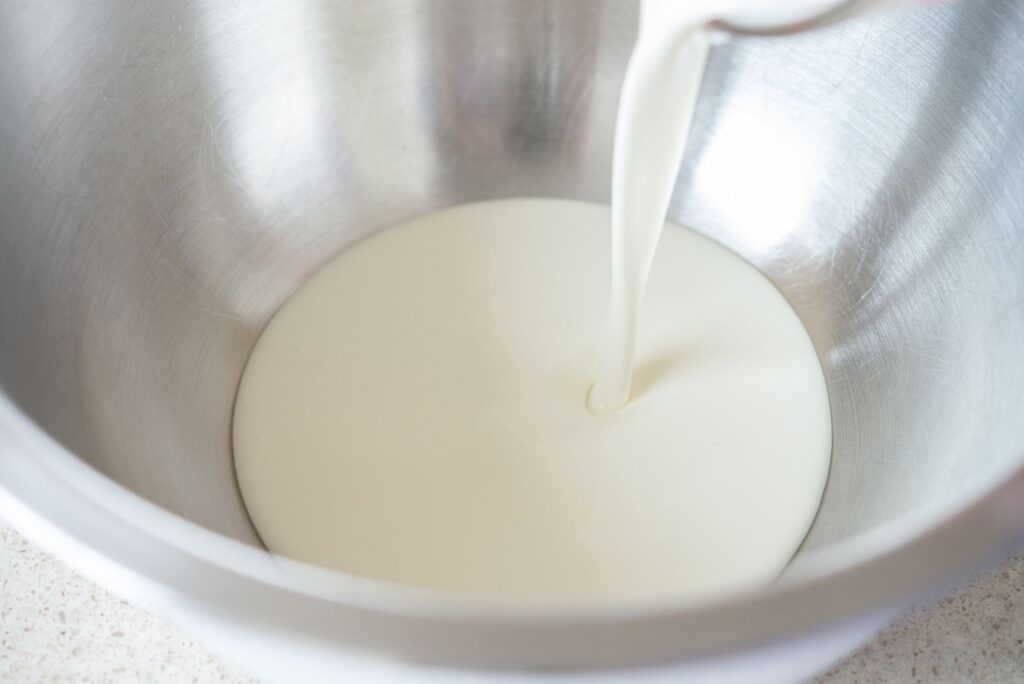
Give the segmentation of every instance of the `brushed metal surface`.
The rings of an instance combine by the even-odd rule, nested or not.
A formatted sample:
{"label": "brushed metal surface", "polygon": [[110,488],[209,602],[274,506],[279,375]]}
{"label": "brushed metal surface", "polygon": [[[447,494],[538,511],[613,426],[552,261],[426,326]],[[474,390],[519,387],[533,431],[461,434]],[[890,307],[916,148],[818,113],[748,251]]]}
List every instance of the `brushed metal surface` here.
{"label": "brushed metal surface", "polygon": [[728,245],[768,274],[802,315],[823,361],[834,414],[834,459],[823,506],[789,582],[737,604],[563,620],[453,617],[446,602],[404,603],[392,589],[321,579],[259,559],[268,557],[154,509],[144,499],[227,538],[258,545],[236,490],[228,433],[234,392],[249,351],[268,317],[312,271],[349,243],[379,228],[454,203],[502,197],[549,196],[608,201],[614,106],[635,29],[634,6],[581,0],[308,1],[79,3],[0,0],[0,448],[0,490],[29,527],[75,540],[103,558],[212,609],[323,639],[435,661],[542,665],[611,664],[707,654],[821,625],[885,605],[994,552],[1024,531],[1021,478],[1024,433],[1024,8],[1012,0],[980,0],[852,21],[818,32],[771,39],[740,38],[714,50],[670,216]]}

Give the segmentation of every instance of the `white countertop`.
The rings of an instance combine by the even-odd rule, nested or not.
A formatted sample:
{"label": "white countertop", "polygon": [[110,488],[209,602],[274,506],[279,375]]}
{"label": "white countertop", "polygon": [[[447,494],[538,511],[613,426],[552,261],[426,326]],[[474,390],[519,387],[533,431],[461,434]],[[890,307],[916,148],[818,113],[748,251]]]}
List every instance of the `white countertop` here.
{"label": "white countertop", "polygon": [[[256,682],[238,668],[223,661],[176,626],[140,607],[121,601],[37,549],[14,530],[0,523],[0,682],[197,682]],[[1024,679],[1024,554],[991,572],[968,581],[957,592],[931,606],[917,609],[819,680],[824,683],[857,682],[1018,682]]]}

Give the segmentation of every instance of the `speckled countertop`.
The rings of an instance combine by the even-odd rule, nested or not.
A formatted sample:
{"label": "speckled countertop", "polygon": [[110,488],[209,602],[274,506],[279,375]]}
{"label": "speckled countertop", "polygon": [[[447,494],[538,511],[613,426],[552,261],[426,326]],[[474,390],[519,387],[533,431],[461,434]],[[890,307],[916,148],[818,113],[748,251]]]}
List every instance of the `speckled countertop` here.
{"label": "speckled countertop", "polygon": [[[256,682],[231,664],[225,663],[176,626],[132,604],[121,601],[37,549],[14,530],[0,522],[0,682],[155,682],[159,683]],[[819,680],[824,683],[855,682],[1024,682],[1024,556],[1019,556],[991,573],[969,579],[952,595],[915,610]]]}

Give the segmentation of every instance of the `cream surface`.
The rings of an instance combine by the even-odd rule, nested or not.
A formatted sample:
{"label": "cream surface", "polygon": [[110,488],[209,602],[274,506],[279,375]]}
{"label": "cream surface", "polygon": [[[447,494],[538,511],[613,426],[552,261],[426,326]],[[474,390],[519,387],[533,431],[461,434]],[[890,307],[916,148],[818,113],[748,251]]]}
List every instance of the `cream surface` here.
{"label": "cream surface", "polygon": [[709,48],[704,26],[715,17],[748,24],[795,21],[836,4],[836,0],[644,0],[638,41],[627,71],[617,119],[611,209],[577,202],[524,199],[462,206],[383,231],[347,250],[311,279],[276,315],[254,349],[239,390],[233,429],[238,480],[255,525],[272,551],[358,575],[492,601],[570,603],[706,596],[773,579],[789,561],[814,517],[827,474],[831,442],[828,399],[819,364],[806,332],[784,299],[757,271],[721,247],[677,226],[662,232]]}
{"label": "cream surface", "polygon": [[681,227],[669,226],[661,236],[641,312],[634,399],[620,411],[596,417],[584,407],[606,309],[610,270],[607,237],[611,219],[608,207],[568,201],[523,199],[461,206],[382,231],[348,249],[309,280],[274,317],[255,348],[237,396],[233,445],[239,482],[253,521],[271,551],[351,573],[490,601],[563,603],[698,597],[771,580],[781,571],[801,541],[815,513],[826,476],[830,446],[829,406],[822,374],[808,335],[786,301],[762,275],[730,251]]}

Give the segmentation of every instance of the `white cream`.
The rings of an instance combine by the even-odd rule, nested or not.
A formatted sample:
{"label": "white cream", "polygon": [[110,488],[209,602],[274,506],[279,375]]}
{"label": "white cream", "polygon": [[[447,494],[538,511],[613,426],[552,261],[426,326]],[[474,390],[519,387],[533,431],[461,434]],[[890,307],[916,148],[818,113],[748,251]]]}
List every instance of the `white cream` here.
{"label": "white cream", "polygon": [[274,317],[253,351],[238,396],[233,431],[238,480],[253,521],[271,551],[350,573],[494,601],[558,603],[704,596],[773,579],[789,560],[814,516],[828,468],[830,425],[826,389],[811,342],[792,309],[764,277],[724,247],[673,225],[661,237],[640,319],[635,399],[619,412],[596,418],[583,405],[603,320],[608,282],[608,207],[567,201],[515,200],[461,206],[383,231],[351,247],[311,278]]}
{"label": "white cream", "polygon": [[[753,23],[764,19],[764,0],[645,0],[640,39],[629,66],[617,121],[612,209],[578,202],[524,199],[469,205],[430,215],[376,234],[347,250],[310,279],[274,317],[255,348],[239,389],[233,430],[238,481],[254,523],[271,551],[350,573],[489,601],[552,604],[704,597],[774,579],[795,552],[815,514],[826,477],[831,443],[829,406],[821,370],[809,338],[785,300],[756,270],[725,249],[678,226],[662,230],[708,50],[703,26],[715,15]],[[787,22],[828,0],[776,0],[770,6]]]}

